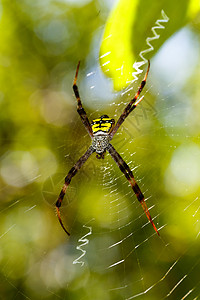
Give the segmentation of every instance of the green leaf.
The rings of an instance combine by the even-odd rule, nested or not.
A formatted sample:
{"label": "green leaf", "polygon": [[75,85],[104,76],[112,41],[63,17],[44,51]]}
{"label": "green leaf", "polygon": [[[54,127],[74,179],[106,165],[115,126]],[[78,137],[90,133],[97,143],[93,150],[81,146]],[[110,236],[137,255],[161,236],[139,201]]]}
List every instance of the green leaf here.
{"label": "green leaf", "polygon": [[[158,50],[161,46],[172,34],[185,25],[189,21],[194,18],[200,10],[200,4],[199,0],[184,0],[180,1],[168,0],[145,0],[145,2],[136,0],[120,0],[111,13],[106,24],[101,46],[100,51],[100,64],[104,74],[113,80],[113,84],[114,90],[119,91],[127,87],[128,85],[134,78],[133,72],[135,72],[133,64],[137,61],[142,62],[139,66],[143,65],[146,61],[146,59],[150,59]],[[144,60],[144,62],[140,55],[142,51]],[[167,19],[168,16],[170,22],[161,20]],[[145,54],[143,51],[149,49]]]}

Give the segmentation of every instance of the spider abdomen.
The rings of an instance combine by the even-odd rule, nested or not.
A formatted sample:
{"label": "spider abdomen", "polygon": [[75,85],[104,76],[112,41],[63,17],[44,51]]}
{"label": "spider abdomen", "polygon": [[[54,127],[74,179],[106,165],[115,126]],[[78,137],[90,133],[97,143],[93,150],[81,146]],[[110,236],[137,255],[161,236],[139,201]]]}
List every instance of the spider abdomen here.
{"label": "spider abdomen", "polygon": [[91,125],[93,134],[108,133],[112,130],[111,129],[113,126],[115,122],[114,119],[109,118],[107,115],[104,115],[99,118],[92,121]]}

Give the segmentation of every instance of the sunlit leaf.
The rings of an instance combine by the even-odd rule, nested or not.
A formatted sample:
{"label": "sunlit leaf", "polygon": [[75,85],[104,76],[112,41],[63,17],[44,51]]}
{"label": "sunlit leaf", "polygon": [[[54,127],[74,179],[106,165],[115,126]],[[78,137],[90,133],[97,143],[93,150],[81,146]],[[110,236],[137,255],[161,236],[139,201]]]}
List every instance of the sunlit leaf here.
{"label": "sunlit leaf", "polygon": [[[199,1],[193,0],[174,1],[172,0],[166,1],[146,0],[144,5],[143,1],[120,0],[110,15],[106,24],[100,51],[100,64],[103,71],[108,77],[112,78],[114,90],[120,91],[127,86],[134,77],[132,73],[135,71],[133,66],[134,62],[143,60],[150,59],[167,39],[175,32],[183,26],[190,20],[195,17],[200,10],[200,6]],[[147,50],[145,56],[141,58],[140,54]],[[169,18],[169,22],[163,22],[163,20]],[[148,38],[150,41],[151,47],[147,44]]]}

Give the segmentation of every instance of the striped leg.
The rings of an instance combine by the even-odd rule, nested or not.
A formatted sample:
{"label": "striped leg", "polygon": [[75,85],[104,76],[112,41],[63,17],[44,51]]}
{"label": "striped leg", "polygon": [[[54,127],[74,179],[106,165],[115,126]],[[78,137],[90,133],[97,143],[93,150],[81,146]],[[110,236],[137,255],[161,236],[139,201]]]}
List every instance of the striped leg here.
{"label": "striped leg", "polygon": [[119,118],[111,133],[110,134],[111,139],[112,139],[114,135],[127,117],[137,106],[141,101],[143,98],[143,97],[136,101],[138,98],[144,87],[146,83],[146,82],[150,67],[150,61],[148,61],[148,67],[144,78],[140,85],[140,86],[137,92],[134,97],[128,104]]}
{"label": "striped leg", "polygon": [[145,201],[144,196],[141,191],[136,181],[130,168],[111,144],[110,143],[106,150],[109,152],[111,156],[117,164],[120,169],[124,174],[126,178],[129,182],[138,200],[141,204],[144,211],[148,219],[152,225],[157,234],[159,235],[159,233],[151,217],[150,213],[148,209]]}
{"label": "striped leg", "polygon": [[89,157],[94,151],[93,147],[91,145],[82,157],[81,157],[71,169],[68,174],[65,178],[65,182],[63,187],[61,191],[57,201],[56,204],[57,215],[60,223],[65,232],[69,235],[71,234],[68,232],[63,224],[60,213],[60,208],[67,189],[71,181],[72,177],[74,177],[75,176],[77,172],[87,160]]}
{"label": "striped leg", "polygon": [[82,106],[82,102],[81,102],[79,93],[77,84],[76,83],[79,69],[80,63],[80,61],[79,60],[77,67],[75,76],[73,84],[73,89],[75,96],[77,100],[77,112],[78,112],[85,127],[91,137],[93,136],[92,129],[89,120],[85,111],[83,107]]}

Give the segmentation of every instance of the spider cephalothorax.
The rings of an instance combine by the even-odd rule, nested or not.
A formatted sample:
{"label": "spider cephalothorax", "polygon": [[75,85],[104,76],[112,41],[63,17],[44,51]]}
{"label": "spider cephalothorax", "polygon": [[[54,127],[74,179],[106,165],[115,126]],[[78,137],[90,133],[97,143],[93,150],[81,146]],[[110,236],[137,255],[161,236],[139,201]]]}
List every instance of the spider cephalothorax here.
{"label": "spider cephalothorax", "polygon": [[108,147],[110,139],[108,134],[98,134],[100,135],[95,135],[92,139],[92,146],[94,150],[97,154],[96,157],[100,159],[100,158],[104,158],[104,155],[106,151],[107,146]]}
{"label": "spider cephalothorax", "polygon": [[159,236],[158,231],[152,219],[148,209],[143,195],[133,175],[132,171],[120,155],[115,149],[110,142],[117,131],[128,115],[133,111],[143,98],[138,99],[139,96],[145,85],[149,70],[150,66],[150,62],[148,62],[148,68],[144,78],[140,85],[139,89],[132,100],[128,104],[119,118],[116,124],[114,119],[109,118],[107,115],[103,115],[99,118],[94,120],[90,123],[86,113],[82,105],[79,94],[78,88],[76,84],[80,62],[79,62],[77,67],[74,81],[73,88],[77,101],[77,110],[86,129],[92,140],[92,144],[85,153],[77,162],[71,169],[65,179],[65,182],[57,201],[56,204],[57,213],[59,221],[62,227],[67,234],[70,235],[63,224],[60,214],[60,209],[64,196],[72,178],[87,160],[92,153],[96,152],[96,157],[99,159],[103,159],[106,152],[107,151],[115,161],[119,168],[124,174],[126,178],[129,182],[138,200],[141,204],[144,211],[148,219]]}

